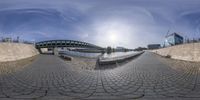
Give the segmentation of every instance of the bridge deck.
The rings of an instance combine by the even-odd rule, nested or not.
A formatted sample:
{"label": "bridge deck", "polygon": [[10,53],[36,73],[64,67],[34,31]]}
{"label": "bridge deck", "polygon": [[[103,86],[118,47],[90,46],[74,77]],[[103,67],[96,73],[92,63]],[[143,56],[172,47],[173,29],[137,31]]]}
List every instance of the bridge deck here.
{"label": "bridge deck", "polygon": [[114,69],[104,70],[95,70],[91,71],[83,70],[74,70],[72,66],[65,63],[64,61],[57,57],[52,55],[40,55],[32,64],[28,65],[22,70],[8,75],[0,76],[0,99],[6,98],[15,99],[45,99],[47,100],[51,98],[58,99],[85,99],[117,99],[121,100],[130,99],[153,99],[151,100],[160,99],[179,99],[181,100],[190,98],[196,99],[200,99],[200,86],[199,67],[191,66],[187,67],[186,65],[187,70],[178,70],[173,68],[159,60],[160,58],[153,54],[149,53],[145,53],[141,55],[141,56],[122,66],[120,66]]}

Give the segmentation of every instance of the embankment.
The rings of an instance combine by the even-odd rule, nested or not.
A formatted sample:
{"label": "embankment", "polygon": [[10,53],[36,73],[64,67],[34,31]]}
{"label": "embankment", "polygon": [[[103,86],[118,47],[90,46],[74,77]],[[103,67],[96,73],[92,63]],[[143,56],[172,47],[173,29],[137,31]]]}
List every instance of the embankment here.
{"label": "embankment", "polygon": [[152,50],[152,52],[156,53],[162,56],[167,56],[172,58],[173,59],[183,60],[188,61],[196,62],[200,62],[200,43],[189,43],[191,44],[186,44],[178,45],[170,47],[158,49],[156,50]]}
{"label": "embankment", "polygon": [[118,57],[108,58],[104,58],[100,57],[98,60],[98,62],[100,65],[111,64],[115,64],[117,62],[122,62],[128,59],[130,59],[138,56],[142,54],[143,52],[144,54],[144,51],[140,51],[142,52],[139,52],[128,55]]}
{"label": "embankment", "polygon": [[35,49],[34,45],[29,44],[17,43],[0,43],[0,62],[13,61],[14,61],[27,58],[34,56],[38,54],[39,54],[37,49]]}

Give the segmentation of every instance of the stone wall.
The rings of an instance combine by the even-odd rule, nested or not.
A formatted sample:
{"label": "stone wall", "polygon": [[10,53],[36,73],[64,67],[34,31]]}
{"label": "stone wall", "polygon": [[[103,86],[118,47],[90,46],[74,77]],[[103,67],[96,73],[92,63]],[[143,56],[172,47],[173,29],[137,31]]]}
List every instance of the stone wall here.
{"label": "stone wall", "polygon": [[192,61],[196,62],[200,62],[200,43],[192,43],[188,44],[184,44],[170,47],[154,50],[151,52],[153,52],[163,56],[171,56],[171,58],[181,60]]}
{"label": "stone wall", "polygon": [[35,49],[34,45],[29,44],[17,43],[0,43],[0,62],[13,61],[22,59],[31,57],[36,55],[39,54],[37,49]]}

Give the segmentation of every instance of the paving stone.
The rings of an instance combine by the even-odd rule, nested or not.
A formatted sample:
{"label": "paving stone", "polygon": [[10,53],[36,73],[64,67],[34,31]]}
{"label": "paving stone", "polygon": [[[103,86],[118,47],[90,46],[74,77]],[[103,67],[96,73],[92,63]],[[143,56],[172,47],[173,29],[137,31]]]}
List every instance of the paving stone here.
{"label": "paving stone", "polygon": [[113,69],[95,70],[74,70],[72,65],[67,64],[61,59],[52,55],[39,55],[34,62],[22,70],[21,70],[0,76],[0,100],[25,99],[48,100],[52,100],[56,99],[60,100],[73,99],[100,100],[104,99],[106,100],[110,99],[127,100],[125,99],[158,100],[162,99],[165,100],[196,100],[200,99],[200,77],[199,70],[200,66],[196,67],[185,66],[183,71],[175,70],[170,66],[160,60],[165,58],[160,58],[154,54],[150,53],[145,53],[136,59],[132,60],[125,64],[118,64],[121,65]]}

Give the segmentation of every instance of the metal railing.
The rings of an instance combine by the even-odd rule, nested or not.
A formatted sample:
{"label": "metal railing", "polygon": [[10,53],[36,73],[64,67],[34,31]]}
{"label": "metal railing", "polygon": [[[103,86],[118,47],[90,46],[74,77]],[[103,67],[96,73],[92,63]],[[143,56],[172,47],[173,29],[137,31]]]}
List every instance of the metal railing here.
{"label": "metal railing", "polygon": [[9,39],[11,40],[0,39],[0,43],[19,43],[30,44],[34,44],[36,43],[32,41],[22,40],[15,40]]}

